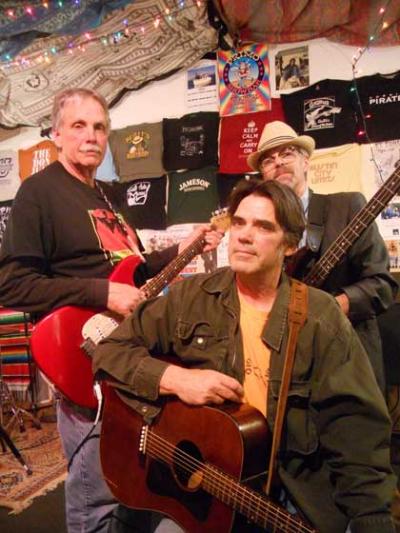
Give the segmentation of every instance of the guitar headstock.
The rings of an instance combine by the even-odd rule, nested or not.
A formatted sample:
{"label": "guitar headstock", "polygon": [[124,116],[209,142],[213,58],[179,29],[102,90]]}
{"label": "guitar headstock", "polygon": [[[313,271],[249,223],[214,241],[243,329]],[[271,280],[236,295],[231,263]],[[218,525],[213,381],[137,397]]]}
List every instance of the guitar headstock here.
{"label": "guitar headstock", "polygon": [[210,222],[215,229],[225,232],[230,226],[231,220],[227,208],[223,208],[215,211],[212,214],[212,218],[211,216]]}

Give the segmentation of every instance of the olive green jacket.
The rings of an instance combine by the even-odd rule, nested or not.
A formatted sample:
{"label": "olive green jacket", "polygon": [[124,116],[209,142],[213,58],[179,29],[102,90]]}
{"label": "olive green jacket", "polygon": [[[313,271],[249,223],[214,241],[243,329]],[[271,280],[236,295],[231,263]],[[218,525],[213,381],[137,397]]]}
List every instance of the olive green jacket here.
{"label": "olive green jacket", "polygon": [[[295,362],[288,400],[288,408],[279,467],[279,475],[292,500],[300,506],[303,512],[319,531],[329,533],[343,533],[350,520],[352,532],[383,533],[394,531],[388,510],[395,488],[395,478],[391,470],[389,456],[390,422],[384,399],[379,390],[367,356],[357,336],[332,296],[317,289],[309,288],[309,309],[307,321],[299,335]],[[122,388],[139,397],[130,404],[149,419],[158,412],[159,383],[167,363],[153,356],[168,354],[178,358],[179,362],[194,368],[212,368],[244,381],[243,352],[239,321],[240,310],[234,275],[228,267],[211,274],[195,276],[172,286],[167,296],[145,302],[97,347],[94,358],[94,369],[98,376],[105,373],[122,382]],[[275,302],[263,333],[263,340],[271,351],[270,374],[267,409],[267,422],[273,428],[288,333],[287,314],[290,292],[290,279],[283,275]]]}

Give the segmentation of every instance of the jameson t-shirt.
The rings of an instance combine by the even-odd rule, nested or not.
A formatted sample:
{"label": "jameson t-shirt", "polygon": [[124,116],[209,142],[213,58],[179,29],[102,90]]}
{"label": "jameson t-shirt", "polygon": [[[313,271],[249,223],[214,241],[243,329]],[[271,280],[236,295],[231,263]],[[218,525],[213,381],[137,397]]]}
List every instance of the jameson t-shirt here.
{"label": "jameson t-shirt", "polygon": [[208,222],[218,206],[218,196],[216,178],[216,167],[209,167],[207,168],[182,172],[173,172],[168,175],[169,182],[168,191],[167,225],[190,223]]}
{"label": "jameson t-shirt", "polygon": [[216,166],[218,162],[218,139],[219,117],[218,113],[214,112],[199,112],[186,115],[178,119],[163,119],[163,135],[164,151],[163,156],[164,166],[166,170],[196,169],[212,165]]}

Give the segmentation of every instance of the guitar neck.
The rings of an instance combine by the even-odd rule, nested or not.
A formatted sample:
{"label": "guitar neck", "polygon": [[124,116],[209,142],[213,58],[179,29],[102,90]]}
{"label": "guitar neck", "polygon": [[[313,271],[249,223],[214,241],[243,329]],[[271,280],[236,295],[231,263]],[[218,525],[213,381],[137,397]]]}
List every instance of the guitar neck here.
{"label": "guitar neck", "polygon": [[357,214],[335,240],[324,254],[314,265],[303,281],[310,286],[320,287],[334,267],[339,263],[346,254],[352,245],[375,219],[393,197],[400,190],[400,169],[394,171],[384,184],[371,199]]}
{"label": "guitar neck", "polygon": [[142,444],[141,452],[150,457],[165,464],[178,466],[179,470],[183,471],[190,480],[192,487],[202,489],[246,517],[255,524],[271,531],[285,531],[289,533],[301,532],[306,533],[316,533],[314,529],[310,527],[297,517],[292,515],[285,509],[275,504],[262,495],[240,483],[215,467],[200,461],[181,450],[171,445],[146,426],[141,440]]}
{"label": "guitar neck", "polygon": [[201,235],[196,239],[186,248],[160,272],[144,285],[144,291],[148,299],[157,295],[162,289],[166,287],[187,264],[197,255],[203,250],[204,244],[204,237]]}

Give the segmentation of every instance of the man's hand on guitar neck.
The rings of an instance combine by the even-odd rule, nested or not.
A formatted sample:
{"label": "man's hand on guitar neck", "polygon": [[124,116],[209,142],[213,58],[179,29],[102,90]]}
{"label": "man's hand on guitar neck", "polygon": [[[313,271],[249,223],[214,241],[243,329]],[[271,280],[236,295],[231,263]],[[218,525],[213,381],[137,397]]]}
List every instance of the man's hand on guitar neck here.
{"label": "man's hand on guitar neck", "polygon": [[222,239],[225,234],[221,231],[217,230],[213,228],[212,224],[203,224],[197,227],[188,237],[179,243],[178,253],[180,253],[186,248],[192,244],[199,236],[203,235],[205,243],[204,247],[203,252],[207,252],[213,250],[218,246]]}
{"label": "man's hand on guitar neck", "polygon": [[144,293],[139,289],[128,284],[113,282],[109,282],[109,288],[107,304],[107,308],[123,316],[128,316],[145,297]]}
{"label": "man's hand on guitar neck", "polygon": [[241,402],[243,398],[243,387],[236,379],[214,370],[202,369],[187,369],[173,365],[169,365],[162,376],[160,382],[159,391],[161,395],[174,394],[184,402],[191,405],[220,404],[227,400]]}

